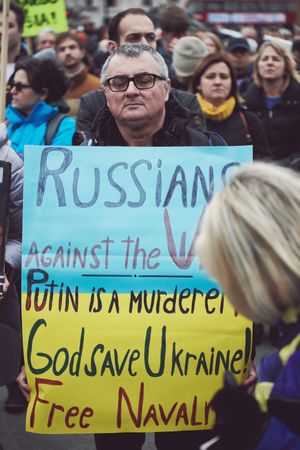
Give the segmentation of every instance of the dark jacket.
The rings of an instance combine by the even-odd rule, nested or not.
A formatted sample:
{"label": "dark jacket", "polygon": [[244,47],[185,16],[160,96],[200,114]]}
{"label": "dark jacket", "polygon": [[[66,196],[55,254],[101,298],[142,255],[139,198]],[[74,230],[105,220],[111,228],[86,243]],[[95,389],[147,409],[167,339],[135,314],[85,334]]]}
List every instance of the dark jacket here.
{"label": "dark jacket", "polygon": [[23,162],[19,157],[11,148],[6,141],[7,140],[5,128],[1,123],[0,132],[0,160],[6,161],[11,163],[11,181],[9,205],[9,227],[6,245],[6,252],[5,256],[6,266],[6,273],[10,282],[10,287],[0,303],[0,385],[6,384],[15,380],[19,370],[19,366],[21,351],[21,338],[20,307],[15,286],[15,284],[20,276],[21,262],[22,217],[23,195]]}
{"label": "dark jacket", "polygon": [[[198,116],[180,105],[173,94],[171,94],[166,104],[166,116],[163,128],[154,135],[153,146],[205,146],[213,144],[216,145],[222,145],[223,141],[216,139],[211,139],[208,135],[189,126],[193,120],[193,116]],[[124,140],[108,107],[105,105],[97,116],[97,120],[93,125],[91,140],[91,145],[102,146],[128,146],[127,142]]]}
{"label": "dark jacket", "polygon": [[[77,115],[76,130],[85,134],[88,139],[94,132],[95,125],[97,122],[102,109],[106,104],[106,99],[102,90],[92,92],[88,93],[81,97],[79,108]],[[172,89],[173,97],[177,99],[181,105],[192,111],[195,114],[191,116],[190,126],[201,131],[205,130],[205,120],[196,97],[192,94],[185,92]]]}
{"label": "dark jacket", "polygon": [[207,131],[213,131],[219,134],[224,138],[228,145],[236,146],[249,145],[253,145],[253,159],[263,159],[270,156],[270,152],[267,137],[260,120],[257,115],[252,112],[248,111],[240,105],[237,105],[230,117],[220,122],[217,122],[206,118]]}
{"label": "dark jacket", "polygon": [[272,110],[268,110],[265,104],[264,97],[264,91],[260,88],[253,84],[247,92],[246,98],[246,102],[248,109],[257,113],[261,120],[267,135],[270,147],[271,155],[271,160],[278,161],[290,166],[290,161],[300,157],[300,84],[294,80],[291,80],[287,88],[282,95],[282,99],[280,103],[274,106]]}

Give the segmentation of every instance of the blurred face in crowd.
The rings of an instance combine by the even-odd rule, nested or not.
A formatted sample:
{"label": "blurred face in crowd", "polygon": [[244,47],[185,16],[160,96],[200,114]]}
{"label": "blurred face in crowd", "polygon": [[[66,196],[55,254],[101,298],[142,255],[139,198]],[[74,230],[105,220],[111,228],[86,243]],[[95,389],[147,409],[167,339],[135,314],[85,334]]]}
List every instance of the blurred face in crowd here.
{"label": "blurred face in crowd", "polygon": [[186,32],[176,33],[172,32],[168,32],[162,31],[162,36],[164,48],[165,48],[167,52],[173,53],[174,48],[179,38],[186,36],[187,34]]}
{"label": "blurred face in crowd", "polygon": [[258,34],[255,28],[256,27],[248,26],[243,26],[241,29],[241,35],[246,38],[250,38],[255,40],[256,42],[258,39]]}
{"label": "blurred face in crowd", "polygon": [[244,48],[238,48],[231,52],[228,52],[228,56],[232,65],[234,69],[237,74],[246,72],[248,66],[251,62],[251,53],[247,50]]}
{"label": "blurred face in crowd", "polygon": [[76,41],[70,38],[68,38],[59,44],[57,48],[57,55],[58,59],[66,69],[73,69],[80,65],[84,57],[84,51],[81,49]]}
{"label": "blurred face in crowd", "polygon": [[26,72],[22,68],[15,73],[14,78],[12,85],[11,91],[12,99],[11,103],[13,107],[20,111],[25,116],[29,115],[36,104],[36,103],[45,99],[47,94],[46,89],[43,94],[36,93],[32,88],[29,83],[28,77]]}
{"label": "blurred face in crowd", "polygon": [[232,85],[231,75],[228,66],[224,62],[221,62],[210,65],[207,69],[203,74],[200,80],[199,79],[198,90],[204,99],[215,106],[219,106],[229,97]]}
{"label": "blurred face in crowd", "polygon": [[156,49],[156,38],[154,26],[152,21],[145,15],[128,14],[120,21],[118,29],[119,35],[119,40],[118,45],[131,44],[145,44],[155,49]]}
{"label": "blurred face in crowd", "polygon": [[262,53],[260,58],[258,62],[258,72],[261,78],[266,81],[273,81],[284,78],[285,70],[285,62],[283,58],[278,54],[272,46],[267,46]]}
{"label": "blurred face in crowd", "polygon": [[55,46],[55,34],[49,31],[44,31],[37,39],[37,51],[38,51],[49,48],[54,48]]}
{"label": "blurred face in crowd", "polygon": [[[169,85],[163,80],[156,79],[153,87],[146,89],[138,89],[132,81],[129,84],[127,90],[120,92],[112,92],[106,84],[104,90],[106,97],[108,106],[117,123],[124,125],[122,126],[140,127],[144,124],[148,126],[152,121],[156,123],[164,119],[165,113],[165,103],[168,99],[169,95]],[[139,56],[134,58],[129,58],[119,55],[115,55],[109,63],[107,74],[107,78],[118,76],[123,76],[132,77],[138,74],[145,73],[160,75],[159,67],[151,55],[147,53],[143,53]]]}
{"label": "blurred face in crowd", "polygon": [[[19,28],[17,21],[16,14],[12,11],[10,9],[8,19],[8,54],[20,45],[22,32]],[[0,45],[1,43],[3,14],[1,12],[0,14],[0,34],[1,32],[0,41]]]}
{"label": "blurred face in crowd", "polygon": [[217,50],[216,44],[215,43],[211,37],[204,35],[203,36],[201,39],[203,41],[207,48],[208,52],[208,54],[212,54],[216,52]]}

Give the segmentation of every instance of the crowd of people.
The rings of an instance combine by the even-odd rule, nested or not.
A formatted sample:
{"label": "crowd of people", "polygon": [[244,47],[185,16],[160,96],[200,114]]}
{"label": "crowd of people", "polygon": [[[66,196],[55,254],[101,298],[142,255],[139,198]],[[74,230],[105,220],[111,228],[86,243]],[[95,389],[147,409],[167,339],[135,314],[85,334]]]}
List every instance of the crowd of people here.
{"label": "crowd of people", "polygon": [[[256,322],[286,322],[285,312],[293,307],[296,312],[283,333],[286,338],[277,343],[280,350],[299,337],[299,304],[294,286],[299,286],[300,272],[299,218],[300,118],[299,37],[291,33],[288,40],[281,40],[280,29],[259,30],[252,26],[240,27],[240,37],[230,37],[218,28],[206,29],[201,23],[195,31],[186,10],[176,5],[164,6],[154,18],[141,8],[131,8],[115,15],[102,30],[102,36],[94,27],[83,33],[75,29],[58,35],[51,29],[41,30],[30,52],[21,38],[26,14],[19,5],[11,3],[9,13],[6,122],[0,126],[0,158],[12,162],[12,177],[9,213],[11,217],[7,245],[5,301],[0,304],[0,336],[9,330],[14,351],[8,352],[0,348],[0,383],[7,385],[9,394],[5,406],[7,412],[16,413],[27,407],[16,383],[16,368],[22,365],[19,315],[21,243],[21,225],[24,146],[28,144],[44,145],[145,146],[236,146],[253,145],[253,159],[262,161],[241,171],[208,208],[200,235],[198,251],[206,266],[224,289],[235,306]],[[262,440],[257,435],[249,449],[300,449],[299,432],[290,423],[277,416],[270,405],[269,421],[258,412]],[[158,450],[183,448],[196,450],[212,433],[200,432],[156,433],[155,442]],[[121,448],[140,450],[144,442],[144,434],[117,434],[95,435],[96,448],[106,450]],[[300,389],[279,389],[277,380],[291,368],[287,363],[282,370],[273,371],[274,395],[300,400]],[[18,379],[21,389],[28,393],[24,369]],[[256,288],[249,287],[251,270],[257,272]],[[244,385],[252,384],[256,379],[256,371],[250,371]],[[214,448],[227,449],[228,441],[221,437]],[[297,365],[299,339],[291,353]],[[214,408],[227,426],[226,417],[219,413],[217,398]],[[243,268],[239,263],[242,253],[249,266]],[[231,441],[230,449],[242,449]],[[210,242],[220,243],[212,249]],[[278,242],[278,251],[273,247]]]}

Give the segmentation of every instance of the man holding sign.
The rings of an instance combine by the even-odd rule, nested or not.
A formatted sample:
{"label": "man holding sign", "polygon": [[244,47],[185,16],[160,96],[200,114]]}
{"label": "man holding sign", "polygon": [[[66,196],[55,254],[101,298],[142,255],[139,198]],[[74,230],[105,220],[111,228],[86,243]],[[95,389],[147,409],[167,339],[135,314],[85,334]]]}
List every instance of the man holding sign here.
{"label": "man holding sign", "polygon": [[[209,406],[210,399],[220,385],[224,369],[230,369],[241,382],[246,378],[251,352],[251,325],[230,308],[216,285],[202,274],[192,252],[200,216],[214,192],[220,188],[231,167],[250,160],[251,149],[210,148],[207,135],[186,126],[189,113],[172,99],[166,66],[161,56],[148,46],[127,45],[117,49],[104,64],[102,75],[107,104],[103,111],[92,143],[102,146],[81,148],[45,147],[28,148],[25,160],[25,216],[23,250],[23,307],[25,356],[32,393],[27,418],[27,431],[40,433],[96,433],[96,448],[138,450],[143,446],[145,432],[156,431],[156,448],[179,448],[196,449],[199,444],[198,430],[209,430],[213,422]],[[190,433],[169,433],[185,430]]]}
{"label": "man holding sign", "polygon": [[[117,48],[107,60],[102,69],[101,77],[108,108],[104,108],[94,139],[94,145],[133,146],[202,146],[209,145],[209,139],[205,134],[188,127],[187,122],[192,113],[183,107],[172,97],[167,67],[161,55],[154,49],[146,45],[125,45]],[[169,447],[195,449],[207,438],[207,434],[202,432],[202,436],[197,432],[190,432],[179,435],[171,433],[156,433],[155,443],[158,450],[162,450]],[[144,443],[144,436],[140,434],[115,434],[95,435],[96,446],[97,450],[110,450],[127,448],[139,450]],[[222,138],[214,145],[223,145]],[[253,372],[251,380],[257,375]]]}
{"label": "man holding sign", "polygon": [[[94,141],[95,145],[150,146],[161,146],[208,145],[208,139],[205,134],[186,127],[186,122],[191,113],[180,106],[172,96],[170,92],[170,82],[168,74],[168,69],[162,56],[148,45],[124,45],[115,50],[103,66],[101,77],[109,111],[105,108]],[[144,442],[144,434],[117,434],[95,435],[96,449],[101,450],[128,448],[135,450],[140,450]],[[159,445],[158,436],[156,436],[156,444]]]}

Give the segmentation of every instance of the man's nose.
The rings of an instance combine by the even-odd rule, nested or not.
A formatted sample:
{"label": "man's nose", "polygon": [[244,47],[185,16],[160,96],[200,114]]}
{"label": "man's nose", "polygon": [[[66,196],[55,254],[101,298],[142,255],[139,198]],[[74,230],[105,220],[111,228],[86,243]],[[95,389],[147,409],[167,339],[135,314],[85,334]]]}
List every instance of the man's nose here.
{"label": "man's nose", "polygon": [[142,36],[140,43],[141,44],[145,45],[149,45],[149,44],[145,36]]}
{"label": "man's nose", "polygon": [[130,79],[128,87],[126,91],[127,95],[137,95],[141,92],[140,91],[135,85],[132,79],[131,81]]}

